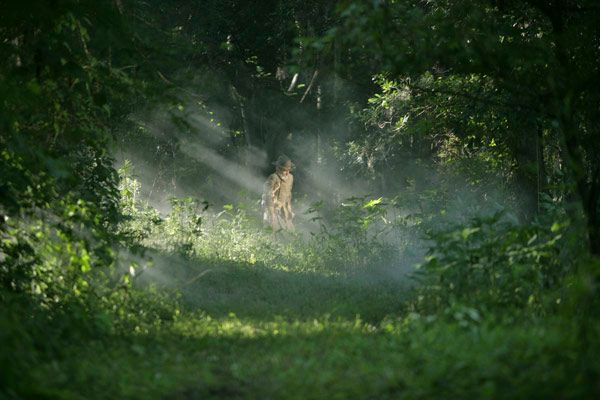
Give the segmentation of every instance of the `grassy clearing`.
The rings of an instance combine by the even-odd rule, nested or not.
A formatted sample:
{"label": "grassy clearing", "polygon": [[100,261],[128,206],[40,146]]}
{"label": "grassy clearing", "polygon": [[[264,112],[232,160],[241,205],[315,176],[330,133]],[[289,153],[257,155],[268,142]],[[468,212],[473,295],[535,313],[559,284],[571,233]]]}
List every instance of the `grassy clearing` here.
{"label": "grassy clearing", "polygon": [[[439,280],[419,288],[406,276],[410,266],[404,253],[411,247],[407,243],[390,246],[372,239],[363,222],[307,237],[275,235],[255,227],[242,211],[222,214],[198,228],[193,210],[180,209],[163,220],[138,214],[130,220],[129,231],[137,240],[134,245],[145,248],[145,257],[122,254],[122,274],[98,314],[87,318],[95,324],[87,333],[68,334],[77,322],[67,312],[63,326],[54,327],[50,350],[28,352],[38,359],[21,362],[30,367],[12,392],[5,392],[9,398],[87,399],[294,399],[565,398],[591,398],[599,392],[600,363],[592,356],[599,353],[597,339],[600,329],[596,321],[581,324],[581,316],[571,317],[567,305],[544,309],[532,301],[510,307],[482,301],[492,286],[481,280],[483,293],[469,291],[461,301],[452,300],[452,280]],[[452,266],[469,265],[478,247],[463,239],[456,244],[454,238],[439,256],[441,266],[448,264],[442,257],[448,254],[459,259]],[[484,268],[511,275],[510,264],[488,257]],[[17,339],[19,326],[12,313],[6,322],[15,331],[7,337]],[[555,298],[543,293],[540,306]],[[509,286],[501,293],[514,297]],[[28,351],[28,341],[16,341]],[[41,339],[33,336],[31,341],[36,347]],[[514,239],[511,248],[518,249],[519,242]],[[572,296],[565,290],[561,299]],[[364,205],[353,211],[363,213]]]}
{"label": "grassy clearing", "polygon": [[573,335],[565,335],[558,322],[540,326],[504,327],[484,325],[470,329],[461,328],[457,324],[399,320],[373,325],[360,320],[324,317],[311,320],[287,320],[283,318],[260,320],[230,316],[215,318],[205,314],[187,315],[162,331],[75,346],[66,351],[64,360],[42,366],[35,371],[38,379],[45,383],[46,392],[57,398],[140,399],[251,398],[320,399],[362,398],[367,399],[452,397],[471,398],[578,398],[591,391],[577,367],[577,348]]}
{"label": "grassy clearing", "polygon": [[[61,359],[38,365],[32,373],[37,382],[44,382],[32,394],[32,398],[93,399],[221,399],[226,398],[295,399],[498,398],[581,398],[594,391],[579,365],[581,357],[576,330],[564,327],[574,322],[561,319],[519,322],[515,319],[500,321],[491,319],[468,320],[456,315],[428,317],[402,312],[408,290],[403,280],[391,278],[382,273],[320,274],[314,272],[284,271],[275,266],[226,261],[189,259],[155,253],[153,257],[156,264],[154,271],[141,276],[136,285],[142,288],[151,283],[171,289],[180,286],[182,311],[173,318],[143,331],[134,328],[104,339],[72,344],[63,349]],[[200,278],[187,285],[188,280],[200,274]]]}
{"label": "grassy clearing", "polygon": [[406,299],[410,281],[395,271],[395,266],[380,268],[376,270],[334,274],[288,268],[284,270],[280,265],[271,266],[260,263],[251,264],[227,260],[201,259],[187,260],[183,257],[154,254],[153,259],[156,266],[148,270],[139,278],[138,286],[153,284],[161,287],[177,289],[182,295],[183,305],[189,310],[202,310],[212,316],[223,317],[232,313],[242,318],[269,319],[276,317],[308,319],[326,316],[349,318],[359,317],[368,321],[375,322],[398,311]]}

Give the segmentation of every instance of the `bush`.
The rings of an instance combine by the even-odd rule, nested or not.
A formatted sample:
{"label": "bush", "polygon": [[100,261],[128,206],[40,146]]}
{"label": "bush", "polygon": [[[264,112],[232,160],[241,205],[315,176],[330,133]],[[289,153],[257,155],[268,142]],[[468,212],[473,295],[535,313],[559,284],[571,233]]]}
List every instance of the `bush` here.
{"label": "bush", "polygon": [[559,242],[563,240],[561,225],[556,223],[549,227],[539,224],[515,225],[503,218],[503,213],[497,213],[490,217],[474,218],[470,224],[465,226],[460,225],[437,231],[430,230],[427,237],[433,242],[428,256],[421,266],[418,276],[424,284],[422,298],[422,302],[436,309],[443,308],[456,302],[477,307],[500,308],[530,308],[539,311],[543,309],[547,294],[558,288],[570,268],[568,263],[561,262]]}
{"label": "bush", "polygon": [[396,250],[393,245],[386,243],[383,239],[392,228],[390,222],[385,218],[388,212],[386,201],[382,198],[371,199],[365,195],[364,197],[352,197],[344,200],[338,205],[326,208],[322,202],[314,203],[312,207],[308,210],[308,214],[314,214],[313,221],[319,221],[320,229],[317,233],[313,233],[310,243],[316,257],[320,257],[325,268],[332,265],[352,270],[372,268],[391,259]]}

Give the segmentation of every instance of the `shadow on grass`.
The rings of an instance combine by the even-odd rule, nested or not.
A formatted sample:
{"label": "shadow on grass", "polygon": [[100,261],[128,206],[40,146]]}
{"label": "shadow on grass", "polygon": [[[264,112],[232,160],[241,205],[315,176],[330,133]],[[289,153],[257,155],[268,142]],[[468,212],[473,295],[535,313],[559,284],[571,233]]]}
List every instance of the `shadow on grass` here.
{"label": "shadow on grass", "polygon": [[395,266],[334,275],[327,275],[311,272],[278,269],[257,263],[253,264],[229,260],[209,259],[190,259],[180,256],[148,251],[155,265],[144,272],[137,280],[136,285],[156,284],[160,287],[173,288],[181,292],[185,306],[192,310],[198,309],[216,317],[225,316],[232,313],[240,317],[271,320],[274,316],[304,319],[328,315],[335,317],[354,318],[358,315],[365,321],[378,321],[387,315],[398,313],[409,289],[408,278],[400,273]]}
{"label": "shadow on grass", "polygon": [[[317,330],[309,320],[299,324],[277,323],[277,329],[288,328],[286,333],[271,328],[262,335],[246,336],[243,328],[230,335],[208,329],[204,321],[189,318],[182,326],[147,335],[118,336],[106,341],[96,341],[70,347],[63,360],[37,367],[37,375],[45,381],[44,394],[62,394],[45,398],[127,399],[240,399],[244,398],[309,399],[347,398],[357,399],[436,398],[592,398],[593,388],[577,385],[579,360],[574,357],[577,345],[573,333],[563,330],[561,321],[520,327],[482,324],[477,334],[454,323],[416,324],[407,331],[397,328],[387,332],[367,330],[365,325],[346,322],[325,322]],[[211,322],[223,327],[230,317]]]}

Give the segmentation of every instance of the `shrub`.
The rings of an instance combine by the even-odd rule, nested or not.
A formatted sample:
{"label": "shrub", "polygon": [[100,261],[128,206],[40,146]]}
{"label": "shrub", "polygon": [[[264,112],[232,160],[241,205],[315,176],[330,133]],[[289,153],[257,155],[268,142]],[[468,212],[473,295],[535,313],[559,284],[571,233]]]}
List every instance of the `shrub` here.
{"label": "shrub", "polygon": [[419,277],[424,284],[422,298],[424,303],[436,307],[443,307],[457,302],[478,307],[500,308],[498,307],[519,308],[530,307],[539,310],[543,308],[544,294],[547,290],[557,289],[569,268],[569,263],[561,263],[559,242],[563,239],[560,225],[556,223],[549,227],[539,224],[515,225],[502,218],[504,213],[497,213],[493,216],[474,218],[470,224],[465,226],[459,225],[436,231],[432,230],[428,231],[428,237],[433,243],[425,262],[420,267]]}

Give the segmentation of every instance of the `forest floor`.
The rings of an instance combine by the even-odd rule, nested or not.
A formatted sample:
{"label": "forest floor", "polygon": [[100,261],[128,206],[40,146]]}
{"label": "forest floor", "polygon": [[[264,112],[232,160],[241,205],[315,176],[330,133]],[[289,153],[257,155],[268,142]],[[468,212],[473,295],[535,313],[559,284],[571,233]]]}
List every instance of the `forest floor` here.
{"label": "forest floor", "polygon": [[[230,261],[189,260],[155,254],[156,267],[140,277],[136,284],[145,285],[152,282],[179,290],[183,307],[178,318],[149,329],[133,329],[130,334],[71,344],[63,350],[61,358],[41,364],[32,372],[38,382],[44,382],[43,394],[46,398],[117,399],[222,399],[226,398],[295,399],[364,399],[454,397],[496,398],[527,394],[560,393],[576,350],[573,339],[560,329],[561,321],[519,325],[478,321],[469,324],[466,317],[446,321],[399,314],[407,287],[406,280],[384,270],[375,273],[354,275],[282,270],[280,266],[249,264]],[[551,360],[542,354],[552,354]]]}

